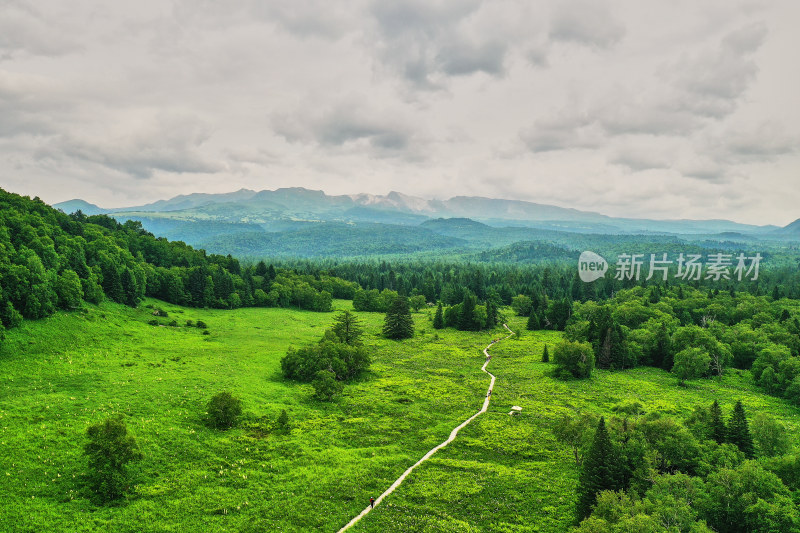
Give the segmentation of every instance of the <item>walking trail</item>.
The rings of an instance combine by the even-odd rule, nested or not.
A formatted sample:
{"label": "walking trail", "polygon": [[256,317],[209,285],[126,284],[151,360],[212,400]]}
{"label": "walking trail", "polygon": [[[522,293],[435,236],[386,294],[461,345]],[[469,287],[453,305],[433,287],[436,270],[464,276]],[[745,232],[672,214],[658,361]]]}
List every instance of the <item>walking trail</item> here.
{"label": "walking trail", "polygon": [[[490,356],[488,350],[492,345],[500,341],[492,341],[483,351],[486,358],[481,370],[489,375],[491,379],[484,402],[480,410],[452,430],[449,436],[446,440],[429,451],[418,461],[410,467],[384,492],[375,500],[374,505],[378,506],[384,498],[391,494],[405,479],[413,470],[432,456],[439,450],[444,447],[455,439],[460,430],[469,424],[477,417],[481,414],[487,411],[491,398],[491,392],[495,383],[495,376],[486,370],[490,360]],[[372,506],[368,505],[363,511],[342,528],[338,531],[341,533],[347,530],[358,522],[372,510]],[[509,331],[509,335],[499,340],[505,340],[515,333],[505,324],[502,325]]]}

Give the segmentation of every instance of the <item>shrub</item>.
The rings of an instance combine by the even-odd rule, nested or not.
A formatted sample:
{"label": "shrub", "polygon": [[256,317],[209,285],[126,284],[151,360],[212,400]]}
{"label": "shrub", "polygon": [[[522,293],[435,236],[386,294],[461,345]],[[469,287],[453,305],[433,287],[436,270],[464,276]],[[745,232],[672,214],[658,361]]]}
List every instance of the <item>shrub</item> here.
{"label": "shrub", "polygon": [[148,321],[148,324],[152,326],[158,326],[159,324],[158,320],[154,319],[152,319]]}
{"label": "shrub", "polygon": [[232,427],[236,424],[238,417],[242,414],[241,400],[232,396],[230,392],[224,391],[213,396],[207,406],[207,422],[210,427],[220,429],[227,429]]}
{"label": "shrub", "polygon": [[561,379],[572,377],[577,378],[586,378],[590,377],[595,365],[595,359],[593,350],[591,344],[583,342],[579,342],[563,341],[554,348],[553,353],[553,361],[556,365],[555,372],[555,376]]}
{"label": "shrub", "polygon": [[315,378],[312,382],[315,392],[314,397],[323,401],[331,401],[334,397],[342,392],[343,388],[343,384],[336,380],[336,376],[331,370],[321,370],[316,373]]}
{"label": "shrub", "polygon": [[277,425],[280,431],[286,432],[289,428],[289,419],[287,411],[283,408],[280,414],[277,419]]}
{"label": "shrub", "polygon": [[207,324],[204,322],[200,320],[199,319],[196,323],[196,327],[200,329],[205,329],[207,328]]}
{"label": "shrub", "polygon": [[101,502],[107,502],[121,497],[129,488],[127,466],[130,462],[138,460],[142,457],[135,439],[132,435],[128,434],[126,425],[121,418],[113,418],[89,427],[86,432],[90,442],[84,446],[84,451],[88,458],[89,471],[87,476],[89,481],[89,486]]}
{"label": "shrub", "polygon": [[186,327],[194,327],[194,323],[191,319],[185,321],[187,322],[185,323]]}

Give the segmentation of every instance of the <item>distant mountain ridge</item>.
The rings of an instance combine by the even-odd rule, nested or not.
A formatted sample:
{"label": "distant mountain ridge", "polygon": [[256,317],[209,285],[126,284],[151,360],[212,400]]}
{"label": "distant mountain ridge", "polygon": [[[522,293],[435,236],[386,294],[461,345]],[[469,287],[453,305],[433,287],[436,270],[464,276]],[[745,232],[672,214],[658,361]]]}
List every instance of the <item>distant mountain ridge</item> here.
{"label": "distant mountain ridge", "polygon": [[79,208],[87,214],[106,213],[132,217],[159,216],[183,220],[214,220],[222,222],[261,224],[269,231],[269,225],[281,221],[304,221],[364,222],[406,225],[417,225],[427,220],[441,218],[468,218],[494,226],[518,226],[587,233],[641,233],[706,234],[726,232],[757,234],[781,231],[779,227],[742,224],[726,220],[659,220],[616,218],[594,212],[525,201],[466,196],[456,196],[447,200],[425,199],[393,191],[385,195],[375,195],[363,193],[347,195],[328,195],[320,190],[292,187],[258,191],[245,189],[223,194],[193,193],[143,205],[124,208],[104,209],[81,200],[74,200],[53,205],[67,212],[72,212]]}

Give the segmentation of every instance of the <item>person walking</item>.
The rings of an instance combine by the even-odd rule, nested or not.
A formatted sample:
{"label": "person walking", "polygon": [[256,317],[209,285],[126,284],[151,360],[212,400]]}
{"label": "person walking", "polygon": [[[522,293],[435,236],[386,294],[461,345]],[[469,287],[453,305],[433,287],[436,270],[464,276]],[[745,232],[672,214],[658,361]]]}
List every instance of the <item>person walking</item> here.
{"label": "person walking", "polygon": [[370,507],[373,508],[374,508],[375,497],[370,497]]}

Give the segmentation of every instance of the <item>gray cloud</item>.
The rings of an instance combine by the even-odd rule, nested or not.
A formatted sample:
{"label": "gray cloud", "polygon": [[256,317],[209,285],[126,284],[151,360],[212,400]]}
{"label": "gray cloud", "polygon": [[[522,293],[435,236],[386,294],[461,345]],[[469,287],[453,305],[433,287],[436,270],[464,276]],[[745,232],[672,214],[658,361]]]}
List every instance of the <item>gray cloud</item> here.
{"label": "gray cloud", "polygon": [[597,148],[603,139],[596,126],[596,121],[585,114],[574,114],[570,112],[538,121],[532,127],[521,132],[520,137],[527,148],[533,152],[545,152],[572,149]]}
{"label": "gray cloud", "polygon": [[272,118],[275,131],[290,142],[312,143],[327,147],[349,148],[361,144],[366,144],[373,156],[404,156],[407,149],[409,154],[414,153],[410,146],[414,138],[414,131],[398,116],[390,113],[377,111],[361,98],[350,97],[323,111],[296,111],[290,114],[277,114]]}
{"label": "gray cloud", "polygon": [[[800,192],[795,185],[800,135],[800,74],[787,51],[800,46],[800,36],[791,22],[800,18],[800,4],[788,0],[766,3],[711,1],[647,4],[630,0],[549,0],[533,3],[522,0],[362,0],[333,4],[319,0],[234,0],[230,2],[142,0],[135,5],[89,0],[78,2],[0,0],[0,164],[7,174],[2,183],[55,202],[79,195],[99,203],[133,204],[188,192],[299,185],[335,193],[398,191],[445,198],[454,194],[515,197],[629,215],[676,212],[684,216],[740,217],[749,220],[796,219]],[[725,212],[743,198],[753,200],[743,211]],[[654,194],[669,201],[645,200]]]}
{"label": "gray cloud", "polygon": [[481,72],[494,76],[502,76],[508,45],[495,37],[487,39],[481,35],[470,31],[467,22],[480,6],[480,1],[440,1],[433,2],[416,1],[403,3],[394,3],[378,1],[372,5],[372,13],[377,23],[377,42],[382,62],[392,67],[414,86],[427,89],[441,88],[445,76],[465,76]]}
{"label": "gray cloud", "polygon": [[223,170],[223,166],[210,160],[201,153],[200,148],[211,136],[207,126],[195,118],[176,115],[157,115],[148,118],[134,130],[126,128],[124,132],[116,131],[106,138],[101,138],[66,135],[56,141],[53,146],[40,150],[39,156],[45,158],[62,158],[83,160],[138,178],[149,178],[159,171],[178,174],[187,173],[214,173]]}
{"label": "gray cloud", "polygon": [[60,13],[38,10],[31,3],[12,0],[1,0],[0,5],[0,10],[4,14],[0,18],[0,59],[10,59],[16,55],[22,54],[27,55],[58,56],[70,53],[80,49],[75,36],[61,30],[65,21],[59,22]]}
{"label": "gray cloud", "polygon": [[589,0],[566,0],[558,3],[552,23],[550,34],[551,39],[555,41],[576,43],[582,45],[598,48],[608,48],[620,41],[625,36],[625,27],[612,13],[607,7],[600,2]]}

